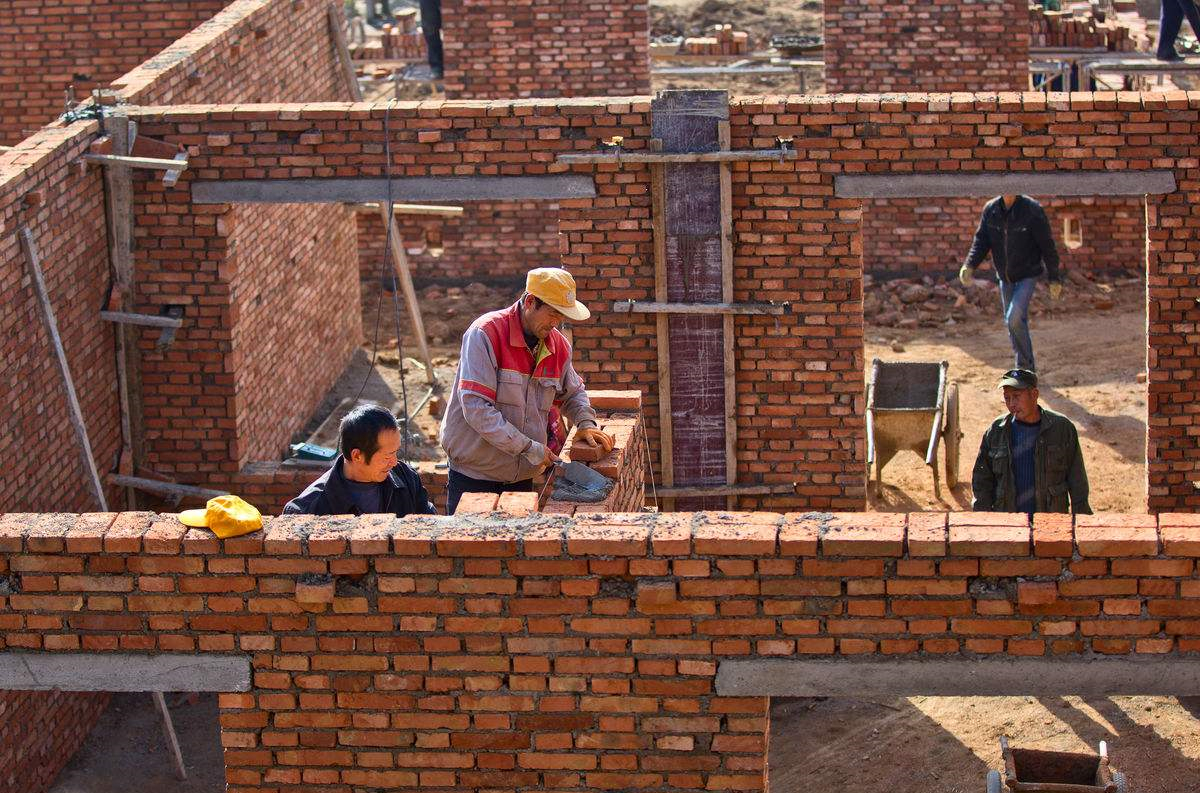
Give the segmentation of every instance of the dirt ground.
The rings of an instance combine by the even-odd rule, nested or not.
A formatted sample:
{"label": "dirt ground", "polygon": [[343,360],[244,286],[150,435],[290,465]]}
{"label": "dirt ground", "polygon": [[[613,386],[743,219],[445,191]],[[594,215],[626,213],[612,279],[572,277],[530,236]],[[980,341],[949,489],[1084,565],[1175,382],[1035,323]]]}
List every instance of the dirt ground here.
{"label": "dirt ground", "polygon": [[219,735],[217,696],[210,693],[195,695],[194,702],[185,695],[167,694],[166,699],[181,747],[187,781],[177,781],[158,714],[150,694],[146,693],[113,694],[111,703],[82,747],[50,788],[49,793],[215,793],[225,790],[224,766]]}
{"label": "dirt ground", "polygon": [[[1144,287],[1124,286],[1114,309],[1032,317],[1031,332],[1042,380],[1041,403],[1073,420],[1079,430],[1091,489],[1091,506],[1095,511],[1144,512],[1146,507],[1145,454],[1146,386],[1137,379],[1145,369],[1146,347]],[[963,433],[958,471],[960,484],[952,490],[943,485],[942,500],[934,497],[932,475],[916,452],[901,452],[883,469],[881,493],[872,507],[878,511],[970,509],[970,474],[983,432],[992,420],[1005,411],[1001,397],[995,386],[1000,373],[1014,365],[1011,347],[997,307],[992,315],[985,310],[965,321],[935,329],[867,328],[865,358],[868,377],[873,357],[886,361],[949,361],[949,379],[959,384]],[[939,451],[939,470],[944,471],[944,445]]]}
{"label": "dirt ground", "polygon": [[797,791],[920,793],[982,793],[988,769],[1002,770],[999,737],[1008,736],[1012,746],[1075,752],[1096,752],[1100,740],[1106,741],[1112,766],[1128,775],[1130,793],[1179,793],[1196,790],[1200,771],[1200,700],[1193,698],[1152,697],[1062,698],[951,698],[917,697],[873,702],[836,699],[778,699],[772,701],[769,761],[770,790]]}

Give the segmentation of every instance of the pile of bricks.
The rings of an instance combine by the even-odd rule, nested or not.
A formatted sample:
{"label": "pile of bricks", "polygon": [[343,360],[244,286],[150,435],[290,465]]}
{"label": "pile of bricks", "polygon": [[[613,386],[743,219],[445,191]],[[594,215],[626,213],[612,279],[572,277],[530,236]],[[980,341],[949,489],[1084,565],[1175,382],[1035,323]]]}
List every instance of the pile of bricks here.
{"label": "pile of bricks", "polygon": [[712,26],[709,35],[685,38],[682,44],[682,52],[694,55],[729,55],[746,54],[750,52],[749,34],[744,31],[735,31],[731,24],[719,24]]}
{"label": "pile of bricks", "polygon": [[1048,11],[1042,5],[1034,3],[1029,5],[1032,39],[1032,46],[1101,49],[1112,51],[1132,51],[1136,49],[1136,42],[1129,26],[1118,20],[1098,21],[1089,14],[1079,15],[1074,11]]}

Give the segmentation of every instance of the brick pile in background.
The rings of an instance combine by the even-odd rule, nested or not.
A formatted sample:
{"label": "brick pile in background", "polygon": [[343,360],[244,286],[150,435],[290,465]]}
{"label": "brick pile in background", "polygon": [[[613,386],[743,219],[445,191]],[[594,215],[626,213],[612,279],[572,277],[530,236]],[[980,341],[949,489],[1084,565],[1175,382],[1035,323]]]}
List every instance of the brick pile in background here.
{"label": "brick pile in background", "polygon": [[1118,19],[1097,20],[1090,14],[1080,14],[1073,10],[1049,11],[1039,4],[1029,4],[1031,27],[1031,45],[1037,47],[1060,47],[1098,49],[1106,49],[1110,51],[1134,51],[1138,46],[1131,28]]}
{"label": "brick pile in background", "polygon": [[[863,269],[872,274],[913,275],[938,274],[957,271],[970,248],[986,198],[973,199],[882,199],[863,202]],[[1145,275],[1145,207],[1142,198],[1038,198],[1047,213],[1062,265],[1067,270],[1074,269],[1090,273],[1133,272]],[[1063,235],[1065,217],[1080,219],[1083,245],[1073,249],[1066,247]]]}
{"label": "brick pile in background", "polygon": [[94,727],[111,698],[108,694],[53,691],[0,691],[0,791],[7,793],[42,793],[48,789]]}
{"label": "brick pile in background", "polygon": [[[486,280],[522,276],[531,268],[559,265],[560,249],[556,203],[532,201],[517,202],[463,202],[463,215],[456,217],[396,215],[415,279]],[[386,235],[378,210],[357,211],[358,255],[361,280],[374,283],[379,281]]]}
{"label": "brick pile in background", "polygon": [[65,91],[73,84],[76,98],[83,99],[157,52],[226,6],[227,0],[160,0],[136,3],[131,0],[58,0],[45,3],[8,3],[0,27],[0,144],[14,144],[64,112]]}
{"label": "brick pile in background", "polygon": [[450,99],[599,96],[644,94],[650,90],[648,3],[638,0],[617,6],[580,0],[448,0],[443,3],[443,38],[445,53],[445,96]]}
{"label": "brick pile in background", "polygon": [[56,652],[247,653],[254,670],[251,690],[219,695],[228,785],[246,793],[303,785],[311,791],[403,786],[477,791],[500,788],[659,790],[764,789],[768,698],[719,696],[715,679],[721,660],[760,657],[1076,657],[1095,655],[1182,659],[1200,651],[1197,515],[1036,516],[959,513],[869,514],[698,513],[371,518],[275,518],[260,532],[224,541],[165,516],[128,512],[120,515],[7,515],[0,519],[0,573],[17,581],[19,592],[0,597],[0,648]]}
{"label": "brick pile in background", "polygon": [[1024,89],[1027,85],[1030,26],[1026,0],[981,0],[972,3],[968,14],[961,5],[889,0],[827,0],[824,5],[825,65],[825,86],[829,93],[921,91],[954,92]]}
{"label": "brick pile in background", "polygon": [[708,35],[697,37],[688,37],[682,41],[681,53],[697,55],[724,55],[745,54],[750,52],[749,34],[744,31],[735,31],[731,24],[716,24],[709,29]]}

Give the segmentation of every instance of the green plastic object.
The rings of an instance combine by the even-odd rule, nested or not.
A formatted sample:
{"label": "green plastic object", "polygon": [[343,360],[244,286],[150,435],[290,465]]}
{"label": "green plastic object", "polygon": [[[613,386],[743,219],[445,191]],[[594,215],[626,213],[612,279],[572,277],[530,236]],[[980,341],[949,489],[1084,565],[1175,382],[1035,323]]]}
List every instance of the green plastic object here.
{"label": "green plastic object", "polygon": [[337,456],[337,450],[335,449],[308,443],[298,443],[290,446],[293,456],[299,459],[330,462]]}

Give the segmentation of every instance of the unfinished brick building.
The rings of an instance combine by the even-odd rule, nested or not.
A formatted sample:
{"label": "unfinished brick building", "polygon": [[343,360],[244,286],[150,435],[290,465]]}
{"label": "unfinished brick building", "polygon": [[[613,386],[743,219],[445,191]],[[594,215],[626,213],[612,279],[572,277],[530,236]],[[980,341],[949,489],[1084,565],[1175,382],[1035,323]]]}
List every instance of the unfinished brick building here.
{"label": "unfinished brick building", "polygon": [[[826,86],[830,93],[953,92],[1024,91],[1029,89],[1030,34],[1029,5],[1025,0],[988,0],[972,4],[969,14],[958,4],[902,3],[871,1],[828,0],[825,4]],[[875,275],[943,274],[957,270],[969,249],[985,199],[887,198],[864,204],[864,269]],[[1063,267],[1099,272],[1141,272],[1145,259],[1145,205],[1139,198],[1036,196],[1047,210]]]}

